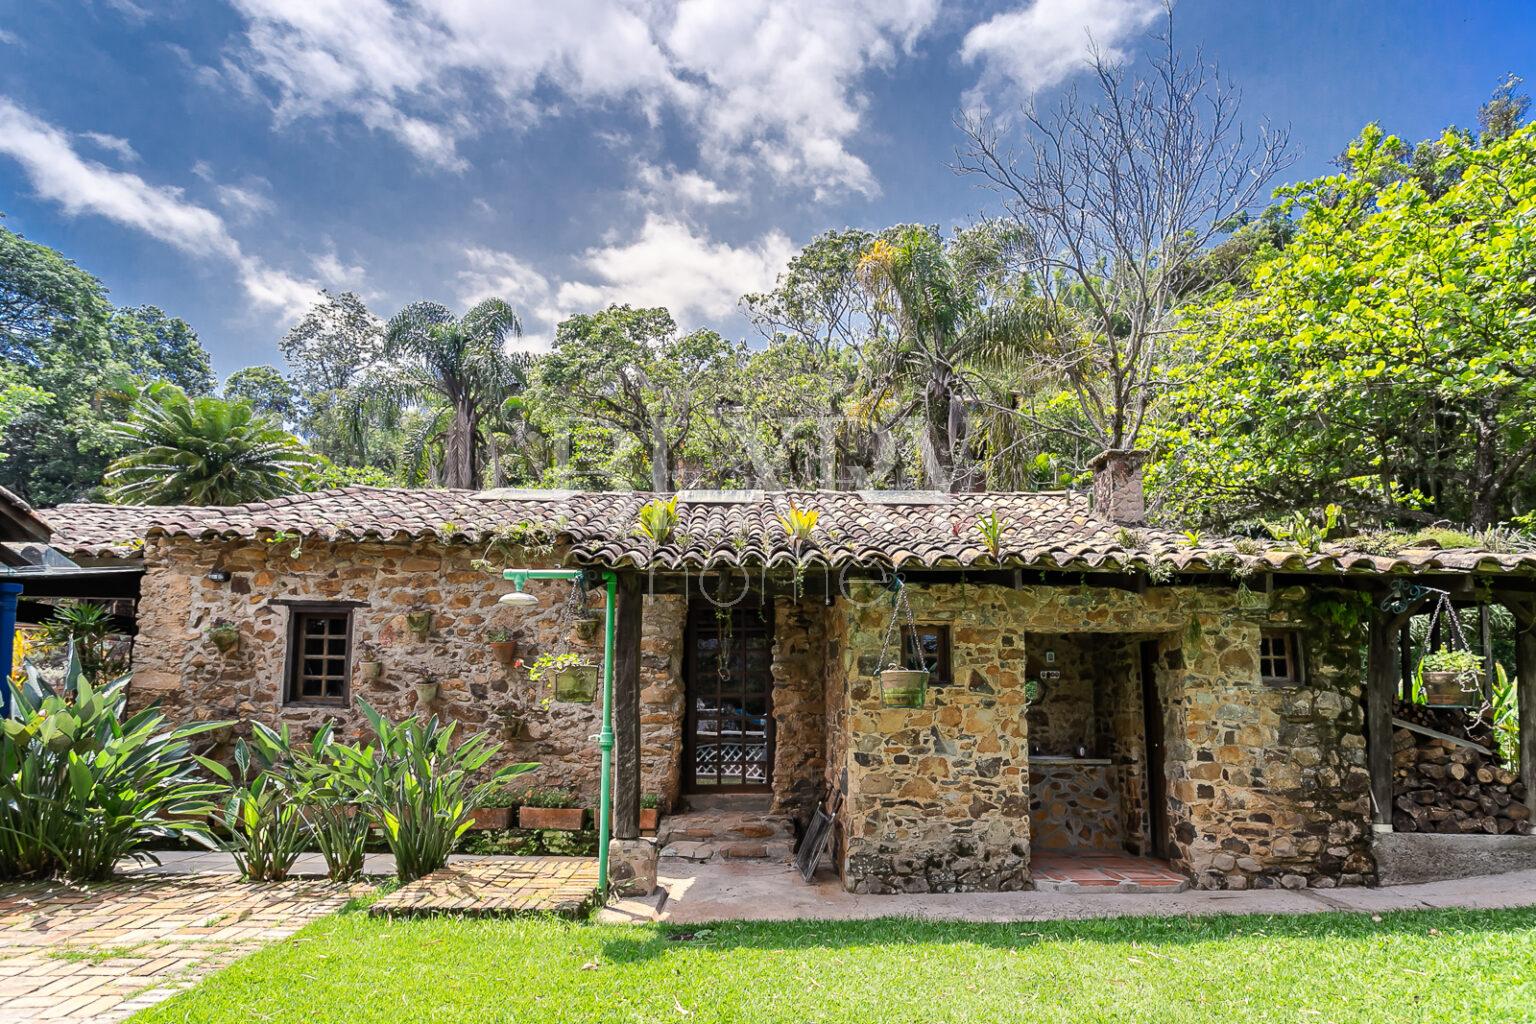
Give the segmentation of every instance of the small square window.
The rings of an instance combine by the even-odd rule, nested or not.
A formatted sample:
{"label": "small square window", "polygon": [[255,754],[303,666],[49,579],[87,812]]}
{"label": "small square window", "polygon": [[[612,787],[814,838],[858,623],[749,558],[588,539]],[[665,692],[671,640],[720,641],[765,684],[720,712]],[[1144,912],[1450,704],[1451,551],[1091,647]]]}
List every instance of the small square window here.
{"label": "small square window", "polygon": [[930,672],[929,685],[942,686],[951,683],[951,660],[950,629],[948,625],[920,625],[902,628],[904,658],[907,669],[925,669]]}
{"label": "small square window", "polygon": [[349,697],[352,621],[352,609],[324,606],[294,607],[290,614],[288,656],[286,679],[286,700],[291,703],[346,703]]}
{"label": "small square window", "polygon": [[1273,685],[1299,685],[1303,680],[1301,652],[1298,633],[1293,630],[1261,630],[1259,660],[1261,680]]}

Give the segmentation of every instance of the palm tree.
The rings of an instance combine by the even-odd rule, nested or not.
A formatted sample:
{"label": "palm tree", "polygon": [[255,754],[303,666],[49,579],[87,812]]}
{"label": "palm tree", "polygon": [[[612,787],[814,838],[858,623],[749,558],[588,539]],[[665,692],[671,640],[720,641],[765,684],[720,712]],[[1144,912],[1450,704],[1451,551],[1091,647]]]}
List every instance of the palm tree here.
{"label": "palm tree", "polygon": [[110,499],[117,503],[219,505],[236,504],[279,496],[297,489],[297,474],[315,464],[315,457],[293,436],[268,419],[256,415],[246,401],[226,401],[210,396],[189,399],[178,387],[158,383],[145,391],[135,402],[126,420],[113,425],[109,433],[129,450],[108,467],[104,479]]}
{"label": "palm tree", "polygon": [[1034,344],[1049,328],[1045,307],[1029,295],[1018,295],[1008,271],[1007,240],[991,223],[962,233],[949,247],[931,228],[909,225],[889,229],[866,247],[857,267],[859,281],[892,316],[897,333],[874,347],[871,363],[877,400],[890,390],[912,396],[899,410],[898,416],[915,411],[921,414],[923,464],[930,488],[965,489],[975,482],[967,458],[967,399],[978,379],[1016,372],[1027,360]]}
{"label": "palm tree", "polygon": [[443,484],[451,488],[475,488],[482,485],[485,465],[495,458],[492,428],[526,383],[526,359],[506,353],[504,343],[508,336],[521,336],[521,322],[508,303],[494,298],[482,301],[458,319],[443,305],[430,302],[413,302],[392,319],[385,330],[384,365],[361,391],[364,397],[391,399],[398,408],[442,402],[441,415],[428,417],[422,441],[440,437],[443,448]]}

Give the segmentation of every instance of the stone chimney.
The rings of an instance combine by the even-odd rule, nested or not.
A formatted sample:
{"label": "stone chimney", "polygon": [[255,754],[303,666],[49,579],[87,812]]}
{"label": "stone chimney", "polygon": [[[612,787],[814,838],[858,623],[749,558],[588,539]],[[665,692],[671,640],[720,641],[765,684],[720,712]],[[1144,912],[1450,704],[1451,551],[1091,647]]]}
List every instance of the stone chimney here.
{"label": "stone chimney", "polygon": [[1145,507],[1143,491],[1142,467],[1148,456],[1147,451],[1127,449],[1108,449],[1093,458],[1088,464],[1093,473],[1092,488],[1092,506],[1095,514],[1099,517],[1124,526],[1139,526],[1145,524]]}

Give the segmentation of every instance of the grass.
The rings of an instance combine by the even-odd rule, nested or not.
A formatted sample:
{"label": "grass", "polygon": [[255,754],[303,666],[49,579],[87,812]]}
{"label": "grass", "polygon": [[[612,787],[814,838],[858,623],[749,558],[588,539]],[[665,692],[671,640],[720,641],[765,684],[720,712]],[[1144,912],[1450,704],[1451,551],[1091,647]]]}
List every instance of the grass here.
{"label": "grass", "polygon": [[684,930],[655,926],[604,926],[548,920],[376,919],[355,911],[330,917],[216,974],[197,987],[133,1018],[133,1024],[245,1022],[335,1024],[630,1021],[731,1022],[1146,1022],[1462,1022],[1529,1021],[1536,1006],[1536,909],[1521,910],[1142,919],[990,925],[887,919],[867,922],[733,923]]}

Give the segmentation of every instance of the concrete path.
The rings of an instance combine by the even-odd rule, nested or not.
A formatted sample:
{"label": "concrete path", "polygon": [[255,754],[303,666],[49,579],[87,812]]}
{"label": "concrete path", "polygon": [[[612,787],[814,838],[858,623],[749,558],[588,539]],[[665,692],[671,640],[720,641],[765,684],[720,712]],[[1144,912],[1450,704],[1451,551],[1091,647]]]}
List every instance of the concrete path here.
{"label": "concrete path", "polygon": [[647,900],[619,900],[600,912],[600,920],[615,922],[663,921],[685,925],[725,920],[845,920],[895,916],[988,922],[1009,922],[1123,916],[1246,914],[1289,914],[1334,911],[1374,912],[1444,908],[1492,909],[1536,905],[1536,870],[1395,887],[1234,891],[1192,890],[1175,894],[1075,894],[1042,892],[875,896],[848,894],[829,872],[808,886],[793,869],[765,864],[714,863],[683,866],[667,865],[659,879],[663,890]]}

